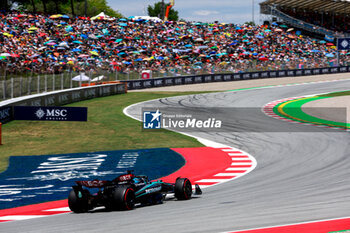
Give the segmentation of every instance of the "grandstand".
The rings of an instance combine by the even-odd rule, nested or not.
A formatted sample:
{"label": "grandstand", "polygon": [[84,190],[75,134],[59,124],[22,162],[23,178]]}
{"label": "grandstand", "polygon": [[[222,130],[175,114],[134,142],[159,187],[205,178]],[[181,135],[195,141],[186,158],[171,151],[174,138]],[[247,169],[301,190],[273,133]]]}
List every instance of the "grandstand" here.
{"label": "grandstand", "polygon": [[350,35],[350,26],[349,22],[350,12],[350,1],[346,0],[293,0],[289,1],[277,0],[267,0],[259,4],[261,7],[261,13],[264,14],[271,15],[292,26],[320,35],[326,36],[326,39],[331,40],[337,37],[342,37]]}

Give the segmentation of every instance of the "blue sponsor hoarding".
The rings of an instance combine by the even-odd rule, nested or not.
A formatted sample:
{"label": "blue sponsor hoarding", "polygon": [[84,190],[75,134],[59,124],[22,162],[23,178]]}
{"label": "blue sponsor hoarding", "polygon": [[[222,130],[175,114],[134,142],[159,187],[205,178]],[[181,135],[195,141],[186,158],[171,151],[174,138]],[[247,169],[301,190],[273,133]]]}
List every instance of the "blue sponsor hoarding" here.
{"label": "blue sponsor hoarding", "polygon": [[340,50],[350,50],[350,38],[338,38],[337,41],[337,49]]}
{"label": "blue sponsor hoarding", "polygon": [[9,122],[9,121],[13,120],[12,108],[11,106],[7,106],[5,107],[0,107],[0,122],[3,123]]}
{"label": "blue sponsor hoarding", "polygon": [[48,107],[40,106],[42,107],[26,106],[14,106],[14,120],[25,120],[48,121],[87,121],[87,107]]}
{"label": "blue sponsor hoarding", "polygon": [[185,161],[181,155],[167,148],[162,148],[158,149],[129,150],[111,151],[106,151],[90,153],[61,154],[57,155],[31,156],[16,156],[10,157],[10,163],[8,169],[4,172],[0,174],[0,209],[4,209],[33,204],[65,199],[67,198],[72,185],[75,185],[74,181],[99,179],[100,180],[111,180],[128,170],[134,170],[136,174],[144,175],[148,175],[150,179],[155,179],[166,176],[176,171],[184,165]]}

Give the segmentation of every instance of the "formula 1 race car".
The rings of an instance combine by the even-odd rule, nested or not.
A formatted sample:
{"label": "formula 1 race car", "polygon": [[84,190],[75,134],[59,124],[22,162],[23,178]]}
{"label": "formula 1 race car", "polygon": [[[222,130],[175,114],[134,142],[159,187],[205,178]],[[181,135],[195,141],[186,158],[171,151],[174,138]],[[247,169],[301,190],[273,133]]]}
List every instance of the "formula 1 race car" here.
{"label": "formula 1 race car", "polygon": [[[108,210],[130,210],[134,208],[135,204],[149,205],[162,203],[165,199],[166,194],[173,193],[178,200],[187,200],[191,198],[193,193],[190,180],[186,178],[177,178],[174,184],[172,183],[166,183],[160,180],[154,181],[149,181],[147,176],[142,175],[138,176],[134,175],[131,171],[127,171],[127,173],[119,176],[111,181],[102,180],[82,181],[76,181],[76,185],[73,186],[68,197],[68,202],[70,210],[76,213],[83,213],[98,207],[103,206]],[[95,194],[90,194],[89,190],[83,188],[83,186],[89,188],[98,188],[98,192]],[[196,183],[194,194],[198,195],[202,194],[200,187]]]}

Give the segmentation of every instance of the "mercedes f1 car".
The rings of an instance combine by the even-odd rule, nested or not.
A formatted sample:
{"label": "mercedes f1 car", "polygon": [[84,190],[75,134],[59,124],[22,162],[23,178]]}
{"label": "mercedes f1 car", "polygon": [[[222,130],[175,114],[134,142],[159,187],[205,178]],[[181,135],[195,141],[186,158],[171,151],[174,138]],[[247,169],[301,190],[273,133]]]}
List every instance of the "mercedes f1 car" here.
{"label": "mercedes f1 car", "polygon": [[[136,204],[148,205],[164,203],[166,194],[173,193],[178,200],[186,200],[191,199],[193,193],[190,179],[178,177],[174,183],[166,183],[160,180],[150,182],[147,176],[136,176],[130,170],[127,173],[119,176],[111,181],[103,180],[81,181],[76,181],[76,185],[72,186],[72,189],[69,194],[68,198],[68,202],[70,210],[76,213],[83,213],[98,207],[104,206],[107,210],[132,210]],[[200,187],[196,183],[194,194],[198,195],[202,194]],[[98,192],[92,195],[87,188],[98,188]]]}

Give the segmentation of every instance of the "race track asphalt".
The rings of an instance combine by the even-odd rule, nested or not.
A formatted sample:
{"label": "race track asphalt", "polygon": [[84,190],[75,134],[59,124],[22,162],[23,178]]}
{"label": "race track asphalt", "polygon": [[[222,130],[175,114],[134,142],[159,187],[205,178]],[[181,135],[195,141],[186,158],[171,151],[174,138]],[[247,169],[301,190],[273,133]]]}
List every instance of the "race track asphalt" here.
{"label": "race track asphalt", "polygon": [[350,81],[331,82],[271,88],[265,88],[234,92],[225,92],[168,98],[140,104],[129,109],[128,113],[139,117],[141,106],[161,107],[180,106],[191,108],[198,107],[254,108],[248,116],[245,111],[234,114],[227,114],[223,132],[200,132],[190,134],[244,150],[257,158],[257,167],[251,173],[233,181],[205,189],[202,196],[188,201],[170,200],[161,205],[138,208],[132,211],[122,212],[106,212],[102,210],[84,214],[64,214],[50,217],[4,223],[1,224],[0,232],[142,232],[146,233],[165,232],[222,232],[280,225],[350,216],[350,133],[339,130],[320,128],[314,126],[294,124],[271,118],[263,114],[260,110],[265,104],[274,100],[290,97],[345,90],[350,89]]}

